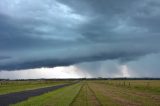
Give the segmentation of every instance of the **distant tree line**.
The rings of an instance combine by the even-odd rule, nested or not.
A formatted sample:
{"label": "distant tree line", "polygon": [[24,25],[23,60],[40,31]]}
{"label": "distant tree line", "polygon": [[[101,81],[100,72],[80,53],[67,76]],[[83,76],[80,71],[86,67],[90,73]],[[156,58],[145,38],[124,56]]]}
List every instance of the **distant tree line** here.
{"label": "distant tree line", "polygon": [[[141,78],[125,78],[127,77],[123,78],[125,77],[113,78],[105,78],[100,77],[96,78],[72,78],[60,79],[56,78],[55,80],[55,78],[51,79],[43,79],[45,78],[39,79],[15,79],[11,81],[37,81],[37,80],[40,81],[44,81],[42,80],[47,81],[59,81],[63,80],[61,81],[66,80],[160,80],[160,78],[151,78],[147,77]],[[0,79],[0,81],[10,81],[12,80],[10,79]]]}

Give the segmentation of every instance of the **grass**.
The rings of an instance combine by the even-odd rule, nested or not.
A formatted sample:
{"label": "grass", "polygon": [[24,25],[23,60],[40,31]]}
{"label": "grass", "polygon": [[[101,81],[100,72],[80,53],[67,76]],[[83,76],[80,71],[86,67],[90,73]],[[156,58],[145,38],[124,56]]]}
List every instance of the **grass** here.
{"label": "grass", "polygon": [[160,80],[107,80],[105,81],[98,81],[98,83],[105,83],[105,84],[114,86],[127,88],[132,89],[139,90],[145,92],[143,91],[150,92],[157,94],[157,93],[160,94]]}
{"label": "grass", "polygon": [[[149,88],[145,88],[145,90],[134,88],[135,87],[131,88],[127,86],[115,84],[116,83],[120,81],[114,81],[109,83],[106,81],[94,81],[96,82],[91,81],[90,80],[89,85],[93,90],[95,93],[97,97],[100,101],[102,105],[109,106],[128,106],[132,105],[137,106],[159,106],[160,104],[160,97],[159,92],[156,91]],[[143,84],[143,80],[136,84],[135,82],[135,86],[137,86],[140,84],[138,83],[142,84],[140,87],[146,86],[144,85]],[[159,86],[157,85],[153,86],[151,87],[153,88]],[[156,83],[153,81],[150,82],[154,82],[151,84]],[[155,82],[157,83],[157,81]]]}
{"label": "grass", "polygon": [[3,94],[11,93],[13,92],[17,92],[21,91],[34,89],[46,87],[57,85],[62,84],[69,83],[73,81],[52,81],[40,80],[38,81],[4,81],[2,82],[1,80],[0,85],[0,95]]}
{"label": "grass", "polygon": [[15,106],[160,106],[160,94],[159,89],[160,91],[160,80],[84,80],[86,81],[81,81],[80,83],[68,86],[42,95],[30,98],[28,100],[12,105]]}
{"label": "grass", "polygon": [[11,105],[12,106],[69,106],[72,102],[79,91],[82,85],[83,84],[78,83],[80,84],[76,84],[62,88],[59,89],[55,91],[44,94],[40,96],[33,97],[23,102],[17,103],[19,104]]}
{"label": "grass", "polygon": [[87,82],[83,82],[83,84],[80,91],[72,103],[71,106],[100,106],[101,105],[97,99],[94,93],[89,87]]}

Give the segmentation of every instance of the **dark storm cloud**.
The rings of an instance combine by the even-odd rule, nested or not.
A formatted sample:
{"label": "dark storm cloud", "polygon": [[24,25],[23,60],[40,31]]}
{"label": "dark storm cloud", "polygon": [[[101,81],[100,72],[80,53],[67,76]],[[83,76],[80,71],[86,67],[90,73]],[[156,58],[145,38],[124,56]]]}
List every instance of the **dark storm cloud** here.
{"label": "dark storm cloud", "polygon": [[3,60],[11,58],[12,57],[6,56],[0,56],[0,60]]}
{"label": "dark storm cloud", "polygon": [[[158,28],[160,27],[160,2],[157,0],[136,0],[132,1],[128,0],[117,1],[113,0],[74,0],[66,1],[62,0],[52,1],[48,0],[44,1],[43,0],[35,1],[30,0],[26,1],[10,0],[0,1],[0,66],[0,70],[7,70],[22,69],[42,67],[48,67],[63,66],[70,65],[83,62],[98,61],[103,60],[117,60],[122,63],[138,59],[149,54],[159,53],[159,45],[160,33]],[[6,59],[2,56],[13,57]]]}
{"label": "dark storm cloud", "polygon": [[[65,66],[66,66],[83,62],[88,62],[102,60],[113,60],[117,59],[121,62],[124,62],[134,60],[142,56],[144,56],[150,53],[154,53],[144,49],[140,50],[142,48],[135,50],[134,50],[131,48],[125,48],[121,47],[124,45],[118,45],[121,49],[118,48],[112,45],[112,47],[107,49],[108,50],[101,49],[103,48],[98,49],[99,47],[102,47],[106,45],[97,45],[91,48],[89,47],[86,47],[86,49],[80,48],[79,50],[69,49],[73,52],[72,53],[64,53],[67,51],[65,49],[65,52],[62,51],[62,53],[48,56],[47,57],[51,57],[50,58],[46,58],[46,56],[45,54],[45,58],[42,58],[43,56],[39,58],[35,58],[38,56],[31,58],[29,57],[28,61],[26,62],[22,61],[24,60],[20,60],[18,61],[13,63],[11,62],[6,65],[7,64],[4,64],[1,66],[0,67],[1,70],[5,69],[6,70],[25,69],[29,68],[29,69],[33,68],[46,67]],[[95,51],[94,48],[94,47],[97,48]],[[40,54],[38,55],[44,55],[42,54],[38,53]],[[61,56],[63,55],[65,56]],[[89,50],[86,50],[87,49]]]}

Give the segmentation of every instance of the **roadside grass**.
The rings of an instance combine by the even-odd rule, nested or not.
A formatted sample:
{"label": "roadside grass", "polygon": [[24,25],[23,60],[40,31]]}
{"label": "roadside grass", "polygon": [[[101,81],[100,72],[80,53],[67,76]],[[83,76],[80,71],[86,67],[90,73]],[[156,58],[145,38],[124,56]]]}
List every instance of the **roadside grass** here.
{"label": "roadside grass", "polygon": [[10,106],[69,106],[71,104],[75,97],[78,93],[82,85],[83,84],[79,83],[77,84],[72,85],[62,88],[61,88],[57,90],[50,92],[44,94],[39,96],[29,98],[28,100],[20,102],[21,103],[14,104]]}
{"label": "roadside grass", "polygon": [[101,106],[100,102],[98,101],[95,95],[89,87],[87,83],[88,82],[84,82],[82,86],[80,91],[74,100],[71,104],[70,106]]}
{"label": "roadside grass", "polygon": [[71,81],[10,81],[6,82],[0,82],[0,95],[10,93],[17,92],[21,91],[34,89],[46,87],[57,85],[69,83],[73,82]]}

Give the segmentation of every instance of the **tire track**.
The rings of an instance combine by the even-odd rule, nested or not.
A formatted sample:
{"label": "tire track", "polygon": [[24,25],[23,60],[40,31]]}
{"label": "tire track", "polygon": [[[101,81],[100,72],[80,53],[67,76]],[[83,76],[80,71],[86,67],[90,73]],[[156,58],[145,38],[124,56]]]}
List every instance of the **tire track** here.
{"label": "tire track", "polygon": [[93,94],[99,104],[99,106],[103,106],[102,105],[100,101],[97,97],[95,93],[90,87],[87,82],[87,85],[89,89]]}
{"label": "tire track", "polygon": [[77,95],[73,101],[70,106],[103,106],[101,104],[92,90],[88,85],[87,82],[83,82],[85,83],[83,84],[81,89],[80,90],[80,91]]}
{"label": "tire track", "polygon": [[81,92],[84,85],[83,83],[79,91],[72,101],[69,106],[72,106],[73,105],[73,101],[74,103],[75,101],[78,97],[80,95],[80,91]]}

